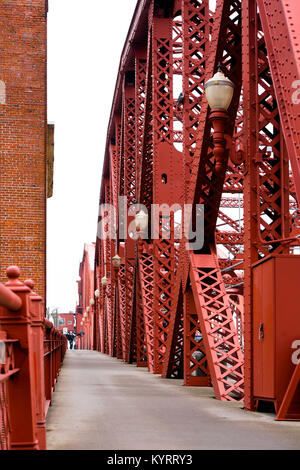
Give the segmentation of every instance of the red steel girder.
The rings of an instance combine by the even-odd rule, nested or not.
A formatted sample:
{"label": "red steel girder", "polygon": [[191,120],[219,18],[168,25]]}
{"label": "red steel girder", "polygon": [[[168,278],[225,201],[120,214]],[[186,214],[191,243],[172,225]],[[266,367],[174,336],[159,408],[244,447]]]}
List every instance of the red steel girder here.
{"label": "red steel girder", "polygon": [[281,240],[287,237],[289,233],[289,173],[285,132],[286,123],[282,126],[275,90],[280,91],[280,82],[274,81],[270,67],[269,56],[272,62],[272,50],[268,50],[268,46],[265,33],[257,8],[263,4],[248,0],[244,2],[243,15],[244,32],[243,39],[244,133],[244,149],[246,157],[246,170],[244,182],[245,242],[245,284],[244,288],[245,298],[245,406],[250,409],[254,408],[252,387],[253,383],[253,374],[252,339],[252,288],[251,267],[254,262],[271,253],[280,253],[288,251],[288,246],[281,243]]}
{"label": "red steel girder", "polygon": [[[216,396],[221,400],[242,399],[243,395],[243,357],[227,294],[215,253],[214,242],[214,235],[219,207],[225,178],[226,165],[221,175],[216,176],[214,170],[214,156],[209,147],[210,124],[206,104],[201,111],[202,117],[199,128],[197,150],[200,156],[195,181],[194,203],[202,202],[205,206],[205,243],[204,252],[211,254],[190,254],[191,267],[190,272],[190,278],[202,333],[208,362],[209,369]],[[241,84],[241,63],[240,58],[241,36],[241,2],[218,2],[213,30],[211,47],[214,52],[208,65],[208,74],[212,75],[218,61],[222,64],[227,74],[236,85],[235,94],[229,113],[229,120],[226,133],[232,137],[239,103]]]}
{"label": "red steel girder", "polygon": [[[173,25],[172,18],[163,18],[154,16],[152,30],[152,101],[153,123],[153,200],[154,204],[168,204],[179,203],[181,199],[182,187],[179,176],[182,169],[182,157],[173,145],[173,124],[174,118],[173,95],[173,39],[172,35]],[[153,239],[154,274],[154,373],[161,373],[166,349],[171,311],[172,293],[174,286],[174,280],[176,263],[175,256],[174,223],[174,215],[170,214],[167,216],[163,214],[159,216],[158,238]],[[164,237],[163,228],[166,224],[169,228],[169,238]]]}
{"label": "red steel girder", "polygon": [[300,200],[300,117],[299,111],[300,107],[300,102],[297,96],[293,98],[295,91],[299,90],[300,64],[300,51],[299,47],[300,41],[300,15],[299,2],[296,0],[273,0],[272,2],[265,0],[258,0],[257,5],[259,9],[261,22],[266,46],[268,53],[270,70],[274,81],[274,91],[278,105],[278,110],[283,124],[282,129],[293,171],[296,192],[298,201]]}
{"label": "red steel girder", "polygon": [[139,247],[139,271],[141,287],[142,301],[142,305],[145,329],[147,358],[148,368],[149,372],[154,372],[154,315],[153,306],[154,284],[153,254],[153,246],[146,243],[140,242]]}
{"label": "red steel girder", "polygon": [[[146,206],[150,213],[151,204],[200,203],[205,204],[205,243],[203,249],[195,252],[186,249],[184,240],[179,244],[174,232],[174,212],[160,215],[159,238],[136,243],[132,240],[118,240],[114,243],[101,242],[99,253],[101,267],[97,277],[104,275],[104,263],[108,263],[111,277],[111,260],[115,250],[124,249],[117,286],[107,289],[105,305],[104,296],[100,296],[99,321],[102,350],[119,355],[122,344],[122,359],[143,365],[147,362],[149,371],[162,373],[164,377],[183,377],[186,384],[212,382],[216,397],[225,400],[241,400],[243,396],[243,350],[245,350],[246,378],[246,408],[253,408],[251,387],[252,381],[251,264],[270,253],[289,251],[289,244],[283,242],[290,234],[290,209],[297,209],[296,192],[299,198],[299,114],[297,106],[291,104],[294,81],[298,78],[299,66],[297,18],[298,7],[295,1],[239,0],[219,0],[214,14],[209,12],[209,0],[179,0],[167,2],[139,0],[123,52],[110,121],[100,201],[112,201],[118,205],[117,195],[127,195],[130,203],[138,201]],[[228,147],[221,174],[216,174],[209,109],[203,93],[204,84],[216,71],[219,61],[223,71],[235,84],[235,92],[226,129]],[[219,208],[242,208],[246,223],[241,226]],[[238,272],[245,268],[245,317],[240,287],[229,290],[230,286],[244,283]],[[217,259],[216,243],[225,247],[236,259]],[[240,150],[246,161],[237,167],[233,162]],[[182,97],[176,96],[174,86],[182,78]],[[217,224],[219,218],[234,231],[225,231]],[[163,238],[163,227],[168,227],[170,239]],[[289,157],[294,176],[289,179]],[[279,41],[283,41],[285,53],[282,57]],[[117,298],[109,300],[109,289]],[[231,267],[230,271],[222,273],[220,268]],[[227,197],[244,192],[244,197]],[[244,261],[242,266],[235,266],[239,260]]]}
{"label": "red steel girder", "polygon": [[138,367],[148,367],[147,360],[147,346],[145,324],[143,310],[142,292],[141,287],[141,283],[139,278],[137,275],[136,284],[137,293],[136,296],[136,307],[135,305],[136,311],[136,361]]}
{"label": "red steel girder", "polygon": [[196,309],[203,337],[207,359],[208,366],[216,397],[222,400],[239,400],[243,399],[243,387],[244,383],[243,368],[243,356],[236,329],[233,319],[228,297],[226,293],[222,278],[215,255],[207,255],[205,264],[203,259],[203,255],[193,255],[191,258],[191,269],[190,273],[191,283],[194,295]]}

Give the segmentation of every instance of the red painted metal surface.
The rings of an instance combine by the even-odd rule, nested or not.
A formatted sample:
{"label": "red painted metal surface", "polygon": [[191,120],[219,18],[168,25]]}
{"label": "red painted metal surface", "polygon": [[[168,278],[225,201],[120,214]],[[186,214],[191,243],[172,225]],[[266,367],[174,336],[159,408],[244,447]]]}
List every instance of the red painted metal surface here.
{"label": "red painted metal surface", "polygon": [[257,263],[252,267],[253,289],[253,358],[254,368],[253,391],[254,398],[257,402],[264,401],[272,401],[275,405],[276,413],[279,410],[292,377],[295,367],[293,360],[293,345],[299,341],[299,296],[293,295],[297,290],[299,283],[300,257],[293,255],[272,255]]}
{"label": "red painted metal surface", "polygon": [[300,381],[300,361],[296,366],[293,374],[283,399],[279,410],[277,415],[276,420],[295,420],[299,421],[300,419],[299,405],[300,399],[300,387],[299,389]]}
{"label": "red painted metal surface", "polygon": [[[110,214],[105,224],[100,223],[107,214],[98,213],[99,232],[95,245],[86,246],[80,270],[79,299],[77,310],[78,348],[98,350],[168,378],[181,378],[186,386],[212,386],[216,399],[244,401],[245,409],[254,410],[260,401],[274,401],[278,419],[300,419],[299,366],[291,360],[292,344],[300,340],[297,291],[300,268],[299,242],[300,152],[300,80],[300,9],[298,0],[217,0],[215,11],[210,11],[210,0],[139,0],[123,50],[109,123],[99,205],[110,204],[116,209],[116,237],[108,236],[114,217]],[[0,367],[0,449],[42,449],[46,448],[45,419],[66,348],[66,339],[43,316],[42,299],[34,293],[32,281],[19,282],[19,268],[10,267],[6,286],[0,285],[0,340],[6,356]],[[204,94],[204,85],[219,67],[235,86],[234,96],[227,114],[222,110],[210,110]],[[204,205],[204,245],[194,248],[178,235],[179,229],[191,227],[191,220],[177,221],[183,204],[191,205],[193,222],[197,204]],[[143,204],[150,214],[159,216],[157,227],[150,221],[148,237],[137,240],[125,231],[134,232],[134,213],[127,210],[136,203]],[[120,267],[113,269],[113,256],[120,255]],[[125,219],[121,218],[121,197],[125,197]]]}
{"label": "red painted metal surface", "polygon": [[6,332],[2,331],[0,333],[0,340],[5,346],[5,362],[0,364],[0,424],[1,428],[0,441],[0,450],[9,450],[11,447],[10,433],[11,434],[9,411],[8,398],[8,382],[12,376],[20,370],[15,366],[14,353],[14,345],[18,340],[8,340]]}
{"label": "red painted metal surface", "polygon": [[[276,4],[263,0],[217,0],[215,11],[211,11],[209,0],[138,1],[122,54],[108,130],[100,198],[100,204],[112,204],[117,209],[117,230],[135,222],[132,213],[123,222],[119,216],[119,196],[127,196],[127,208],[135,203],[143,204],[152,216],[160,205],[158,228],[144,239],[135,240],[122,234],[109,241],[102,236],[109,230],[103,223],[96,243],[95,286],[100,292],[94,311],[95,325],[94,332],[96,349],[129,362],[134,362],[166,377],[183,378],[185,385],[212,385],[216,397],[222,400],[244,400],[246,409],[255,409],[253,383],[259,360],[254,354],[252,265],[270,254],[296,254],[299,246],[298,206],[299,186],[299,103],[295,101],[300,59],[298,48],[297,1],[276,0]],[[178,206],[186,203],[195,211],[197,204],[204,204],[204,245],[197,249],[187,248],[186,237],[179,237]],[[218,65],[235,86],[234,96],[227,113],[210,111],[204,93],[204,84],[217,71]],[[117,273],[112,272],[112,258],[117,251],[121,258],[121,266]],[[104,289],[99,281],[106,273],[109,284]],[[287,54],[282,57],[281,42]],[[149,229],[155,228],[151,220]]]}
{"label": "red painted metal surface", "polygon": [[46,450],[46,432],[45,419],[47,411],[67,346],[66,338],[49,322],[44,318],[43,303],[42,298],[33,291],[34,283],[30,280],[23,282],[19,281],[20,271],[17,267],[11,267],[6,270],[9,280],[5,286],[1,285],[1,291],[3,295],[0,302],[0,341],[4,354],[0,366],[0,450]]}
{"label": "red painted metal surface", "polygon": [[15,311],[19,310],[21,306],[21,302],[18,296],[16,296],[9,290],[5,289],[3,285],[0,285],[0,304],[5,307],[13,311]]}

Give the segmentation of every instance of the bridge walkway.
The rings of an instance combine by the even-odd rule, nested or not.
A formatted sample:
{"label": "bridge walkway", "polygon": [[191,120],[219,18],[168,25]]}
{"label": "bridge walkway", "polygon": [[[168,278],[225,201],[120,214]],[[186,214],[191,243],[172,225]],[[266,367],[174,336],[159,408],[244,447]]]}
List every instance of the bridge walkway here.
{"label": "bridge walkway", "polygon": [[47,418],[47,450],[142,450],[227,449],[300,449],[300,423],[292,422],[274,422],[274,415],[252,413],[241,409],[241,404],[220,402],[214,399],[211,388],[184,387],[181,380],[167,380],[136,367],[94,351],[68,350],[64,362]]}

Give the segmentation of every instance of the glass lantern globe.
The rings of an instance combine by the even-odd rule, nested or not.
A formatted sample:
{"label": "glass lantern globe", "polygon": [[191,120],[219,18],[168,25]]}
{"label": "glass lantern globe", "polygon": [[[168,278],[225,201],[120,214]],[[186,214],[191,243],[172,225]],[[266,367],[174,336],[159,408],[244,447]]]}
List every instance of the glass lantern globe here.
{"label": "glass lantern globe", "polygon": [[136,214],[135,219],[136,229],[140,231],[144,231],[147,229],[148,225],[148,214],[141,210],[140,212]]}
{"label": "glass lantern globe", "polygon": [[234,86],[233,82],[224,75],[220,69],[219,69],[217,73],[210,79],[206,82],[204,87],[206,95],[207,100],[209,105],[212,110],[220,109],[226,111],[227,111],[231,103],[233,96],[234,90]]}
{"label": "glass lantern globe", "polygon": [[121,264],[121,259],[119,255],[117,253],[112,259],[112,263],[114,268],[117,269],[119,269]]}

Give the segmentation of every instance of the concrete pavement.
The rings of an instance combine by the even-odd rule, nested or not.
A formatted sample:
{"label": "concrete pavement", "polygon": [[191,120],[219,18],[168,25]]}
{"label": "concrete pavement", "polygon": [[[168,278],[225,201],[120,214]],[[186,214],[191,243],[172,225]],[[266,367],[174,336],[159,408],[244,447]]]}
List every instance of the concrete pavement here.
{"label": "concrete pavement", "polygon": [[47,417],[47,449],[53,450],[143,450],[244,449],[300,449],[300,422],[274,422],[274,416],[248,412],[241,409],[241,404],[220,402],[214,399],[211,388],[183,387],[181,380],[167,380],[155,375],[148,373],[146,369],[139,369],[134,365],[127,365],[118,360],[93,351],[78,351],[68,350]]}

